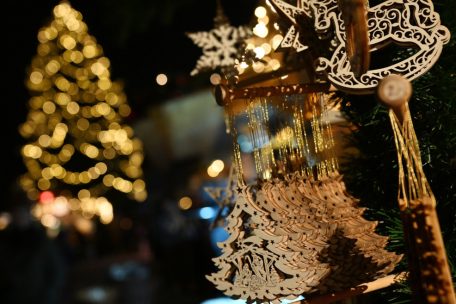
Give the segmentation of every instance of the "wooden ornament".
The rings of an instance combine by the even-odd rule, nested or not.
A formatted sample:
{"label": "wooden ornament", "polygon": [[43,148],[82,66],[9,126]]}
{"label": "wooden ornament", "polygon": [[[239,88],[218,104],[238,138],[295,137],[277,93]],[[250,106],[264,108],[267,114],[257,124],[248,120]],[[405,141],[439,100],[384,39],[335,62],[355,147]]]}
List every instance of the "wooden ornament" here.
{"label": "wooden ornament", "polygon": [[209,70],[214,70],[220,68],[230,68],[235,65],[235,60],[240,51],[240,46],[251,34],[251,29],[247,26],[241,26],[237,27],[231,26],[228,20],[224,14],[221,5],[219,0],[217,3],[217,13],[214,19],[214,28],[209,31],[205,31],[190,33],[185,33],[198,47],[202,48],[203,54],[198,60],[195,67],[190,74],[193,76],[201,72]]}
{"label": "wooden ornament", "polygon": [[355,77],[359,77],[368,71],[370,62],[369,43],[366,0],[339,0],[339,7],[343,18],[346,36],[346,50],[350,65],[350,70],[354,73]]}
{"label": "wooden ornament", "polygon": [[406,110],[405,106],[411,97],[412,93],[412,86],[410,82],[401,75],[394,74],[390,74],[381,80],[377,89],[377,95],[380,102],[389,108],[393,110],[400,121],[404,120]]}
{"label": "wooden ornament", "polygon": [[[444,44],[448,43],[450,36],[448,29],[441,25],[439,14],[434,11],[432,0],[389,0],[367,9],[367,18],[369,45],[370,53],[393,43],[416,48],[417,52],[407,58],[386,67],[370,70],[358,75],[363,69],[350,69],[350,58],[357,58],[355,54],[360,46],[359,51],[363,54],[364,45],[362,31],[363,23],[359,24],[360,28],[350,24],[363,19],[359,13],[353,15],[356,19],[347,22],[353,31],[349,30],[349,37],[347,37],[343,13],[340,8],[339,0],[298,0],[298,5],[292,5],[280,0],[271,0],[272,4],[279,10],[288,17],[292,24],[290,28],[299,29],[299,16],[303,15],[313,20],[315,31],[319,34],[322,41],[327,40],[331,41],[330,55],[319,54],[315,64],[317,73],[321,73],[332,84],[340,90],[356,94],[374,93],[381,79],[390,74],[402,74],[406,79],[411,80],[415,79],[427,72],[437,60],[442,50]],[[294,39],[300,31],[288,31],[286,36],[295,35],[286,39]],[[360,60],[360,67],[367,66],[366,58]],[[356,40],[350,37],[352,32]],[[348,42],[352,44],[347,47]]]}
{"label": "wooden ornament", "polygon": [[391,272],[402,257],[385,250],[387,238],[374,233],[377,223],[368,221],[362,218],[362,210],[356,206],[357,200],[348,195],[339,175],[322,181],[313,181],[299,174],[292,174],[280,179],[264,181],[257,185],[243,186],[232,212],[227,218],[228,224],[226,228],[230,235],[229,239],[219,244],[223,254],[213,260],[219,271],[207,277],[215,286],[229,296],[259,303],[303,295],[308,296],[343,290],[384,276]]}
{"label": "wooden ornament", "polygon": [[308,93],[328,92],[331,86],[327,83],[309,83],[307,84],[281,85],[270,87],[258,87],[240,88],[230,87],[224,84],[217,85],[214,89],[214,93],[217,104],[221,106],[226,106],[235,101],[241,99],[249,99],[262,97],[266,97],[301,94]]}

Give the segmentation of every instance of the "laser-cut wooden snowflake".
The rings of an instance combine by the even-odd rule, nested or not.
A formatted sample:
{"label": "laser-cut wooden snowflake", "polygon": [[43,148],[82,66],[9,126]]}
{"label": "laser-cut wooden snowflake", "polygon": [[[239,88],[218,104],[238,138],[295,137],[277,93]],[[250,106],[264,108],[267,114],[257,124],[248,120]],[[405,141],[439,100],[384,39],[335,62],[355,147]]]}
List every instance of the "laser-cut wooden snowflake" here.
{"label": "laser-cut wooden snowflake", "polygon": [[233,27],[224,15],[220,5],[217,9],[217,14],[214,20],[214,28],[209,31],[204,31],[186,34],[193,42],[197,46],[202,48],[203,54],[198,60],[194,69],[192,70],[191,75],[193,76],[203,71],[234,66],[236,57],[240,52],[239,50],[245,39],[247,39],[251,34],[251,29],[246,26]]}

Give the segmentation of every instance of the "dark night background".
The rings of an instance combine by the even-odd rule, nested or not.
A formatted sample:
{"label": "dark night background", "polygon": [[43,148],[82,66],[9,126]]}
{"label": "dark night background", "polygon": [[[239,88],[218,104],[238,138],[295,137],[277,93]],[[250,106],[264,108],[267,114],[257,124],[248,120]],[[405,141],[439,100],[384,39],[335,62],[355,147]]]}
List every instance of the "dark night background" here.
{"label": "dark night background", "polygon": [[[148,185],[149,199],[140,207],[133,203],[116,215],[129,217],[126,223],[134,228],[127,231],[114,231],[113,225],[97,225],[97,236],[77,239],[77,247],[68,245],[68,239],[75,245],[74,235],[63,231],[56,240],[66,259],[65,280],[60,280],[64,286],[63,299],[52,302],[41,302],[37,299],[34,303],[151,303],[147,299],[153,298],[155,303],[200,303],[205,299],[219,295],[204,277],[208,273],[214,250],[211,244],[207,222],[192,218],[184,218],[173,209],[167,210],[167,205],[177,206],[177,199],[184,194],[185,180],[198,168],[195,159],[180,160],[170,166],[176,170],[161,171],[147,165],[147,156],[143,167],[145,180]],[[201,49],[195,46],[184,32],[205,31],[212,29],[216,5],[216,0],[183,0],[161,1],[133,0],[74,0],[69,3],[81,13],[90,33],[104,49],[104,55],[111,60],[111,80],[122,80],[132,113],[125,123],[132,125],[147,117],[149,108],[164,104],[168,100],[211,88],[207,73],[191,78],[190,73],[201,53]],[[2,2],[2,55],[3,69],[2,82],[3,116],[0,120],[2,136],[2,148],[0,212],[8,211],[13,203],[16,179],[25,171],[20,153],[24,141],[19,134],[18,126],[26,120],[28,101],[30,97],[25,85],[27,69],[36,53],[38,30],[51,20],[53,7],[60,1],[38,0]],[[233,26],[250,22],[257,2],[241,0],[223,0],[222,5]],[[34,261],[39,265],[54,265],[55,259],[44,262],[39,260],[39,237],[32,234],[24,235],[12,239],[12,245],[25,243],[28,247],[20,249],[30,254],[22,268],[29,269]],[[1,279],[13,280],[18,269],[14,269],[16,252],[7,250],[0,267],[5,276],[0,277],[0,285],[6,283]],[[41,278],[24,281],[23,295],[33,288],[46,290],[45,286],[53,284]],[[103,295],[108,301],[82,301],[84,287],[99,286],[110,288],[89,290],[93,297]],[[158,86],[154,78],[161,72],[168,76],[167,86]],[[137,275],[128,280],[114,281],[115,273],[128,273]],[[141,251],[152,262],[142,269]],[[109,295],[113,288],[118,294],[115,302],[109,302]],[[6,299],[6,303],[31,303],[26,300],[21,302],[18,294],[12,302]],[[130,257],[130,252],[139,250],[139,256]],[[230,149],[219,153],[229,155]],[[170,222],[178,224],[172,227],[167,226]],[[0,293],[4,295],[5,291],[0,287]],[[150,137],[157,136],[151,132]],[[221,144],[220,149],[227,148]]]}

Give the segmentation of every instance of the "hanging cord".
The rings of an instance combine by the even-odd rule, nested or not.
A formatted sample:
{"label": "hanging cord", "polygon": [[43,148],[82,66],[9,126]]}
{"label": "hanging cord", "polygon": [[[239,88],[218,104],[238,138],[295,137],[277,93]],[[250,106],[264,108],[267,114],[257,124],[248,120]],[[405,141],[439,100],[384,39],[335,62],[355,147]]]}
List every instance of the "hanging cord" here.
{"label": "hanging cord", "polygon": [[383,79],[378,86],[378,96],[381,102],[390,108],[389,115],[394,135],[397,151],[399,175],[399,181],[398,200],[403,224],[404,238],[407,244],[410,273],[413,293],[413,303],[456,304],[456,299],[450,270],[436,210],[436,201],[423,170],[419,147],[408,104],[412,91],[411,83],[401,75],[391,74]]}
{"label": "hanging cord", "polygon": [[413,125],[408,104],[406,102],[403,120],[402,124],[392,109],[389,110],[389,115],[394,135],[395,142],[397,150],[397,154],[399,173],[399,189],[398,198],[401,210],[412,207],[410,205],[411,201],[430,196],[433,208],[435,205],[435,198],[430,187],[423,170],[418,141],[416,135]]}

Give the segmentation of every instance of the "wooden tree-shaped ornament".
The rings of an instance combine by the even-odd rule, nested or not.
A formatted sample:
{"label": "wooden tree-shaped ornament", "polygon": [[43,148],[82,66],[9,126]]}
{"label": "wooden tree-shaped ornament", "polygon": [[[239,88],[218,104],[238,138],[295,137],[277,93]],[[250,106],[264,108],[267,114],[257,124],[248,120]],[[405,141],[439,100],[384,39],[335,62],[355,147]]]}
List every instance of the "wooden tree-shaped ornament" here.
{"label": "wooden tree-shaped ornament", "polygon": [[239,188],[239,194],[233,210],[227,219],[228,223],[226,229],[230,235],[226,241],[220,244],[223,254],[214,259],[215,264],[220,270],[207,278],[227,295],[257,302],[272,301],[282,297],[296,297],[306,291],[306,286],[301,283],[303,279],[316,282],[322,278],[328,271],[328,266],[322,265],[318,268],[306,269],[304,263],[297,265],[299,252],[291,250],[287,246],[288,236],[274,234],[276,223],[266,211],[262,209],[252,197],[254,190],[251,186]]}
{"label": "wooden tree-shaped ornament", "polygon": [[68,2],[62,2],[53,9],[53,20],[38,32],[38,53],[33,59],[30,67],[26,84],[32,96],[29,101],[29,110],[26,122],[20,126],[19,131],[28,143],[22,148],[23,161],[28,171],[22,176],[20,183],[31,199],[38,200],[41,192],[48,191],[66,201],[72,210],[91,216],[98,215],[103,223],[109,223],[112,219],[112,207],[109,201],[109,190],[113,189],[126,194],[133,200],[144,201],[147,195],[141,167],[143,159],[142,143],[138,139],[133,137],[133,129],[123,122],[131,111],[120,83],[112,82],[110,78],[110,60],[103,56],[103,50],[94,37],[88,34],[87,25],[83,22],[81,13],[72,8]]}
{"label": "wooden tree-shaped ornament", "polygon": [[[235,164],[239,173],[238,195],[231,213],[227,218],[229,238],[219,245],[223,254],[213,260],[219,270],[208,277],[215,286],[229,296],[259,303],[304,295],[308,298],[344,290],[383,277],[392,271],[402,257],[384,250],[388,239],[374,233],[377,223],[365,220],[362,216],[364,209],[357,207],[357,200],[348,194],[337,170],[337,161],[333,154],[333,140],[330,125],[326,119],[326,112],[321,94],[285,94],[280,90],[257,89],[232,89],[225,92],[232,97],[241,94],[251,100],[226,98],[224,102],[229,118],[229,125],[234,141]],[[252,152],[257,174],[257,182],[246,186],[242,177],[243,160],[239,157],[241,150],[237,140],[242,129],[235,120],[239,116],[246,115]],[[252,92],[257,95],[245,96]],[[275,126],[280,126],[278,130],[273,130]]]}

